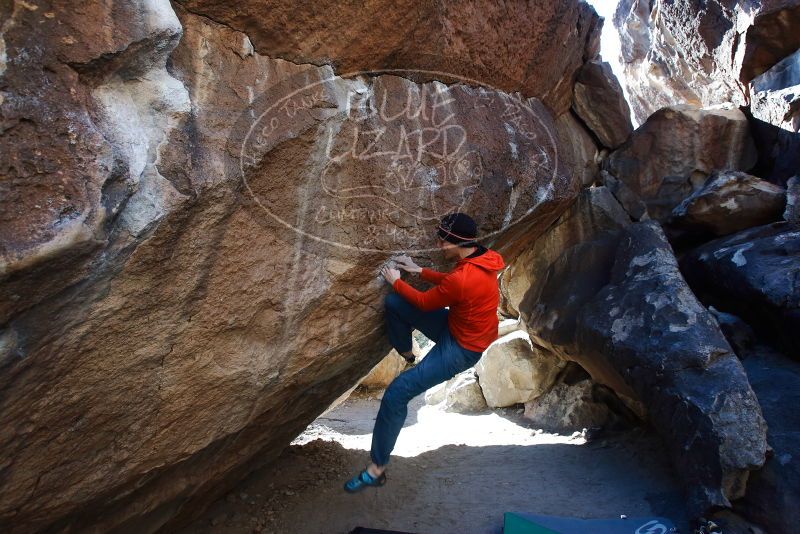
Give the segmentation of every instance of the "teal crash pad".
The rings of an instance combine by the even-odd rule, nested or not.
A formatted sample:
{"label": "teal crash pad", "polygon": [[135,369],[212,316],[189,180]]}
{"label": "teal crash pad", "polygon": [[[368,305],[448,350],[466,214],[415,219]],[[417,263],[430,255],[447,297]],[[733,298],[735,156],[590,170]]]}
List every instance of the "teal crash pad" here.
{"label": "teal crash pad", "polygon": [[504,516],[504,525],[503,534],[584,534],[588,533],[597,534],[669,534],[675,531],[674,525],[669,520],[659,517],[616,519],[581,519],[575,518],[537,515],[524,513],[506,512]]}

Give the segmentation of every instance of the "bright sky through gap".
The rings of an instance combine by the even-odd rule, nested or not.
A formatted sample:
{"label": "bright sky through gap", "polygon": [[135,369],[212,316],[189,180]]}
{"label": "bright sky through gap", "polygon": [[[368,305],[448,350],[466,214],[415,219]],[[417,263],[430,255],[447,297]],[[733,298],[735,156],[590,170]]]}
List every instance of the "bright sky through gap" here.
{"label": "bright sky through gap", "polygon": [[620,47],[619,35],[613,24],[613,15],[618,2],[617,0],[584,0],[591,5],[600,16],[604,18],[603,28],[601,38],[601,54],[603,61],[608,62],[620,83],[627,98],[628,98],[627,91],[621,65],[619,61]]}

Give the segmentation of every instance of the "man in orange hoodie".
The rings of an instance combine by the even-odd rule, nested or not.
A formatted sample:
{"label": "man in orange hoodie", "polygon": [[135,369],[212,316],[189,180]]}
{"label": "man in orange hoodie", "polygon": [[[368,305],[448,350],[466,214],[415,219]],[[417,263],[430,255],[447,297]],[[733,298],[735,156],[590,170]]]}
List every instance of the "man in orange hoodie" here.
{"label": "man in orange hoodie", "polygon": [[472,218],[460,212],[444,216],[437,228],[437,244],[447,261],[456,260],[455,268],[447,274],[420,267],[407,257],[395,260],[404,271],[419,274],[422,279],[436,285],[422,293],[402,280],[397,269],[385,267],[382,274],[395,291],[386,295],[385,304],[387,337],[394,348],[413,364],[412,332],[415,328],[435,342],[435,346],[418,365],[401,373],[388,387],[383,396],[373,432],[370,465],[344,484],[347,492],[356,492],[368,486],[382,486],[386,480],[384,471],[407,415],[407,404],[411,399],[438,384],[475,365],[486,348],[498,337],[497,309],[499,300],[497,272],[505,266],[502,257],[496,252],[477,243],[477,227]]}

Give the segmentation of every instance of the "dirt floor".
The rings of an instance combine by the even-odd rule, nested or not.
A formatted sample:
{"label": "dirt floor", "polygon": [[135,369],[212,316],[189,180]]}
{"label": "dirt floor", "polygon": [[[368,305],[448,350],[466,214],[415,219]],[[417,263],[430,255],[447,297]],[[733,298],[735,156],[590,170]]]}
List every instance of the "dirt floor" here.
{"label": "dirt floor", "polygon": [[273,465],[248,477],[238,488],[219,501],[184,532],[329,534],[348,533],[357,526],[421,533],[500,533],[504,511],[516,511],[587,518],[613,518],[657,515],[671,519],[682,532],[688,532],[682,494],[657,437],[642,429],[587,443],[581,434],[561,436],[528,427],[517,409],[495,410],[475,415],[452,414],[424,404],[423,396],[413,399],[387,474],[387,486],[350,495],[342,490],[343,482],[367,464],[372,427],[379,404],[378,397],[359,393],[314,422]]}

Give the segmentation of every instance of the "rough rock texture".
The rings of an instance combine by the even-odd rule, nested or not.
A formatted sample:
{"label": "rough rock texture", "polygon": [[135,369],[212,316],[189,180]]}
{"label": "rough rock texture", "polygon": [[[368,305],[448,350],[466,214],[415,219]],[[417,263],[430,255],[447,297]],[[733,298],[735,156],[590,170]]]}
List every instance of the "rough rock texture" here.
{"label": "rough rock texture", "polygon": [[715,236],[727,235],[740,230],[780,220],[786,204],[786,193],[785,189],[743,172],[712,173],[703,186],[688,197],[674,209],[668,222],[672,225],[696,234],[709,234]]}
{"label": "rough rock texture", "polygon": [[646,204],[623,182],[617,179],[606,171],[600,171],[601,183],[611,192],[617,201],[626,211],[633,221],[649,220]]}
{"label": "rough rock texture", "polygon": [[737,509],[749,519],[765,527],[768,532],[793,532],[800,523],[800,509],[797,505],[800,500],[800,415],[796,407],[800,404],[800,364],[790,360],[762,345],[753,348],[745,357],[743,363],[753,388],[757,395],[768,426],[768,440],[773,452],[763,468],[751,474],[745,497],[735,504]]}
{"label": "rough rock texture", "polygon": [[609,410],[605,404],[594,401],[592,392],[593,384],[591,380],[584,380],[573,385],[560,383],[545,394],[525,404],[524,417],[530,420],[533,426],[554,432],[567,433],[592,428],[602,427],[609,416]]}
{"label": "rough rock texture", "polygon": [[797,133],[800,128],[800,49],[793,54],[785,58],[764,73],[752,80],[751,87],[753,98],[751,109],[754,117],[779,127],[790,132]]}
{"label": "rough rock texture", "polygon": [[557,134],[560,141],[566,150],[560,154],[565,163],[580,177],[580,183],[585,186],[593,183],[596,178],[599,168],[598,164],[600,160],[598,147],[588,131],[571,113],[566,113],[557,118],[556,123]]}
{"label": "rough rock texture", "polygon": [[512,319],[503,319],[499,321],[498,328],[498,338],[503,337],[513,332],[523,329],[525,327],[520,323],[518,318],[514,318]]}
{"label": "rough rock texture", "polygon": [[539,286],[549,267],[563,251],[596,234],[608,230],[615,230],[630,223],[630,218],[606,187],[592,187],[583,190],[574,204],[539,238],[500,274],[500,288],[505,304],[515,315],[519,315],[520,305],[532,286]]}
{"label": "rough rock texture", "polygon": [[[527,172],[533,171],[539,178],[539,183],[532,192],[523,186],[512,176],[497,169],[492,170],[492,176],[498,180],[505,179],[508,190],[506,211],[502,219],[495,222],[505,229],[497,235],[494,247],[506,258],[513,258],[523,253],[544,231],[576,198],[582,185],[590,184],[594,181],[598,172],[598,149],[588,132],[570,113],[565,113],[555,120],[555,132],[550,140],[557,150],[549,152],[540,147],[526,157],[520,157],[520,146],[545,137],[535,129],[530,130],[534,135],[532,139],[528,139],[528,130],[524,127],[516,131],[504,124],[504,128],[511,131],[508,138],[511,160]],[[489,204],[496,203],[497,199],[488,192],[478,200]],[[553,131],[546,120],[539,129],[549,132]],[[490,227],[481,232],[492,235],[494,230]]]}
{"label": "rough rock texture", "polygon": [[392,351],[379,362],[369,373],[369,374],[360,381],[360,385],[373,389],[382,389],[387,387],[407,366],[406,360],[393,348]]}
{"label": "rough rock texture", "polygon": [[760,175],[782,184],[800,168],[800,49],[752,81],[751,86],[751,100],[752,128],[757,140],[759,155],[758,170]]}
{"label": "rough rock texture", "polygon": [[[164,69],[167,57],[181,37],[181,25],[166,1],[99,5],[85,13],[63,4],[48,11],[33,4],[6,2],[0,5],[2,74],[0,81],[0,234],[0,276],[11,280],[15,297],[0,299],[0,323],[86,277],[93,268],[87,255],[108,244],[110,226],[116,223],[120,231],[135,233],[162,216],[167,207],[176,207],[185,197],[154,167],[170,134],[187,118],[190,102],[184,86]],[[108,30],[97,36],[94,30],[102,22]],[[24,278],[23,270],[35,272],[34,280]],[[132,43],[139,43],[142,50],[131,50]],[[126,217],[119,213],[130,202]]]}
{"label": "rough rock texture", "polygon": [[609,64],[601,61],[594,60],[585,63],[579,72],[574,88],[573,108],[576,113],[597,137],[603,146],[613,149],[617,147],[625,141],[632,131],[631,114],[628,104],[624,97],[621,86],[613,73]]}
{"label": "rough rock texture", "polygon": [[705,302],[725,311],[739,315],[761,332],[763,337],[773,343],[784,347],[788,355],[800,358],[800,342],[797,333],[800,327],[800,229],[797,225],[782,222],[746,230],[730,236],[712,241],[684,256],[681,261],[681,270],[697,295]]}
{"label": "rough rock texture", "polygon": [[787,183],[787,190],[786,207],[783,216],[785,221],[796,224],[800,223],[800,174],[789,179]]}
{"label": "rough rock texture", "polygon": [[487,404],[483,394],[474,368],[470,368],[458,374],[449,380],[427,391],[425,395],[425,402],[431,405],[444,403],[443,409],[448,412],[459,413],[473,413],[482,411],[487,409]]}
{"label": "rough rock texture", "polygon": [[748,170],[756,163],[756,154],[745,115],[737,109],[698,109],[691,106],[681,105],[662,109],[652,115],[629,138],[626,142],[606,159],[603,168],[630,187],[647,205],[649,215],[660,222],[666,220],[673,208],[703,184],[710,173],[715,170]]}
{"label": "rough rock texture", "polygon": [[517,331],[500,338],[487,348],[475,368],[486,403],[492,408],[505,407],[527,402],[541,395],[553,386],[559,373],[566,363],[552,354],[533,346],[526,332]]}
{"label": "rough rock texture", "polygon": [[735,315],[717,310],[714,306],[709,306],[709,312],[711,312],[724,335],[735,351],[740,358],[751,349],[755,341],[755,333],[751,327],[739,317]]}
{"label": "rough rock texture", "polygon": [[677,263],[662,231],[655,222],[630,223],[628,217],[614,228],[613,218],[563,251],[550,265],[542,264],[518,308],[534,342],[584,367],[596,382],[607,385],[620,394],[644,402],[650,423],[661,432],[677,470],[686,482],[691,510],[697,514],[713,506],[730,506],[730,500],[742,497],[749,471],[762,466],[766,449],[765,426],[758,405],[741,365],[708,311],[699,304],[678,271]]}
{"label": "rough rock texture", "polygon": [[[481,232],[510,260],[559,216],[576,196],[587,162],[559,157],[580,152],[557,128],[552,112],[539,101],[465,84],[421,83],[396,75],[341,79],[330,66],[303,65],[261,55],[275,41],[290,60],[302,61],[315,36],[342,36],[338,43],[356,42],[398,62],[415,54],[396,43],[417,43],[403,32],[417,22],[378,17],[387,27],[355,28],[373,39],[355,40],[340,27],[325,29],[331,13],[317,7],[237,5],[243,20],[283,20],[283,14],[310,13],[287,24],[283,39],[249,38],[231,28],[158,0],[46,7],[30,2],[0,3],[2,43],[0,89],[0,196],[2,263],[0,286],[0,471],[0,530],[26,532],[44,528],[151,531],[179,523],[249,472],[270,460],[316,416],[390,351],[382,333],[382,295],[387,289],[376,273],[389,252],[416,249],[427,263],[448,268],[426,252],[430,223],[453,206],[482,213]],[[481,17],[422,18],[453,39],[433,52],[460,51],[499,72],[502,61],[528,82],[506,88],[537,95],[564,111],[572,95],[572,77],[584,60],[596,56],[597,18],[588,6],[574,2],[534,8],[540,45],[512,36],[532,61],[521,62],[498,43],[493,60],[481,56],[487,32]],[[287,42],[302,27],[309,39]],[[496,35],[513,36],[507,27]],[[342,55],[357,51],[328,49]]]}
{"label": "rough rock texture", "polygon": [[796,0],[767,0],[760,2],[732,2],[721,0],[675,2],[666,0],[620,0],[614,16],[614,24],[620,32],[621,56],[633,111],[638,123],[643,123],[648,116],[660,108],[677,104],[690,104],[703,107],[728,101],[740,105],[746,103],[748,82],[800,47],[800,34],[795,30],[800,22],[800,3]]}
{"label": "rough rock texture", "polygon": [[334,0],[294,3],[271,0],[250,0],[234,3],[218,0],[179,0],[187,9],[246,33],[258,53],[299,63],[335,64],[338,72],[370,71],[382,69],[409,69],[435,71],[415,74],[417,80],[440,79],[449,72],[470,77],[505,91],[521,91],[525,97],[538,97],[558,115],[566,111],[571,103],[574,78],[584,61],[597,57],[602,21],[588,4],[575,0],[506,6],[487,0],[452,3],[439,0],[372,1],[367,3],[344,3]]}

